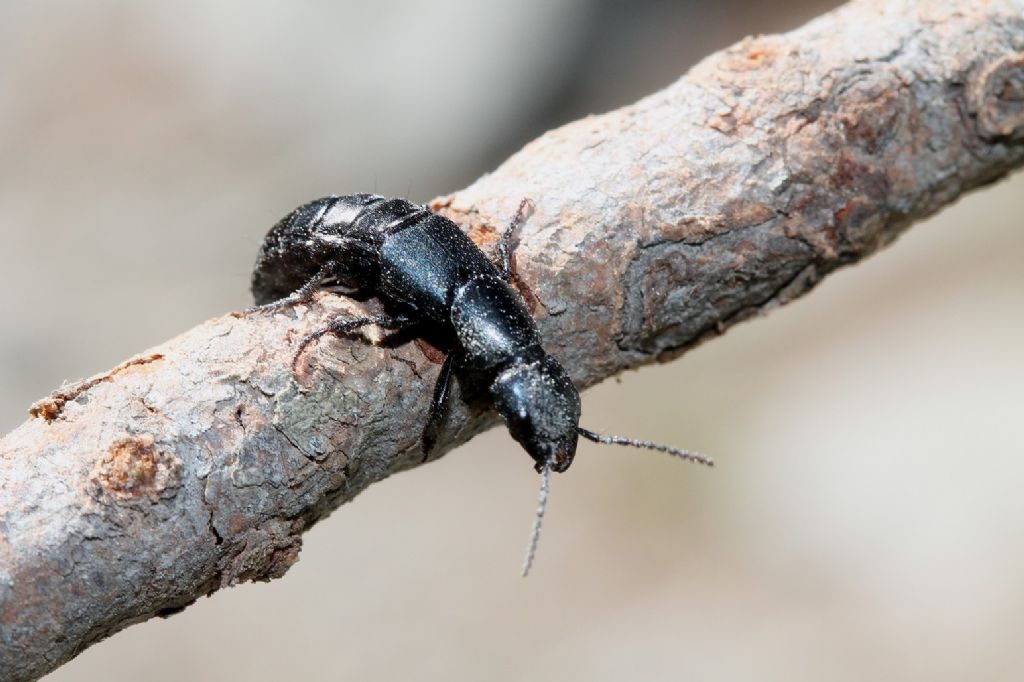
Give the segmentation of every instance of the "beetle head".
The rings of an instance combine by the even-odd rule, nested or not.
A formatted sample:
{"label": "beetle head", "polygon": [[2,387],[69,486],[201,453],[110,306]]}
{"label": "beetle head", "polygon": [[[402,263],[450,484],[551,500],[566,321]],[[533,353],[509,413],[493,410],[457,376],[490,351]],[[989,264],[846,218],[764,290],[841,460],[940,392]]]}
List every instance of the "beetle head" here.
{"label": "beetle head", "polygon": [[557,472],[563,472],[571,465],[577,447],[580,397],[572,382],[560,364],[553,357],[545,355],[536,360],[514,363],[497,376],[490,388],[495,407],[505,422],[511,434],[535,461],[535,469],[539,472],[546,466]]}

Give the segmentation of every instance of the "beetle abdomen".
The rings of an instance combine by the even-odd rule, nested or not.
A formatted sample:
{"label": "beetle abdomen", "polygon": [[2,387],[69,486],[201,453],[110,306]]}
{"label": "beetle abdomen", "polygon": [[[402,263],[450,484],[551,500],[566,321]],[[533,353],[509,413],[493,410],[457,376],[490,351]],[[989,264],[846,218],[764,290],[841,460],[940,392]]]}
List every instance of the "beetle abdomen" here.
{"label": "beetle abdomen", "polygon": [[308,283],[320,273],[325,264],[332,262],[339,265],[330,273],[336,282],[352,288],[373,288],[375,284],[378,257],[375,251],[381,241],[373,230],[359,229],[359,219],[386,200],[381,196],[368,194],[324,197],[302,205],[280,220],[267,234],[259,252],[253,273],[251,287],[256,304],[261,305],[285,298]]}

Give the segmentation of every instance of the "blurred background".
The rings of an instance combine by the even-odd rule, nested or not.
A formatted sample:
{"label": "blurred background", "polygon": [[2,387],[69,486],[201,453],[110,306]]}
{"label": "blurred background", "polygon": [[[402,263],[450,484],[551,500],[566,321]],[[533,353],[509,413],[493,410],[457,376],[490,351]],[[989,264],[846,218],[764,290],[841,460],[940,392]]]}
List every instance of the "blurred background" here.
{"label": "blurred background", "polygon": [[[720,464],[713,472],[646,453],[584,445],[570,475],[556,478],[535,573],[525,582],[517,574],[535,506],[536,480],[528,460],[504,431],[494,430],[435,463],[376,485],[307,534],[300,562],[282,580],[223,591],[170,618],[135,626],[90,649],[46,680],[622,680],[1021,679],[1024,626],[1024,447],[1019,426],[1024,410],[1024,230],[1024,177],[1019,175],[959,202],[867,262],[832,276],[806,299],[734,330],[671,364],[628,374],[584,394],[586,425],[712,452]],[[297,204],[323,194],[373,190],[423,200],[464,186],[543,131],[575,118],[624,105],[673,81],[698,59],[749,34],[790,30],[836,3],[806,0],[788,2],[556,0],[405,2],[5,2],[0,13],[0,433],[24,421],[28,405],[65,381],[99,372],[210,317],[248,305],[248,272],[265,229]]]}

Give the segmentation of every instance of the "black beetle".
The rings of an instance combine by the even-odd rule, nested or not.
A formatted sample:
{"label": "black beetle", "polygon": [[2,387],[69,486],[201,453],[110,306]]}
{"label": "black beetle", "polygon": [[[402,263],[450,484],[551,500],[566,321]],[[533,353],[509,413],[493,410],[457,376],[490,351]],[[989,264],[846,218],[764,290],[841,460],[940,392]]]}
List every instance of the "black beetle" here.
{"label": "black beetle", "polygon": [[293,369],[309,344],[326,334],[346,334],[371,324],[395,331],[422,323],[449,341],[448,353],[438,378],[423,435],[425,457],[434,446],[449,392],[453,367],[487,388],[490,400],[511,433],[533,459],[542,477],[541,499],[525,570],[529,568],[547,495],[549,471],[564,472],[572,463],[579,435],[598,443],[620,444],[659,450],[682,458],[710,465],[711,460],[699,454],[649,442],[597,434],[579,426],[580,401],[578,392],[560,363],[543,349],[539,332],[520,295],[508,284],[513,276],[510,243],[532,204],[525,199],[497,245],[497,263],[493,263],[452,221],[408,200],[368,194],[325,197],[300,206],[273,226],[264,240],[252,276],[252,291],[259,311],[308,300],[317,289],[332,284],[377,295],[390,314],[338,319],[303,339],[294,356]]}

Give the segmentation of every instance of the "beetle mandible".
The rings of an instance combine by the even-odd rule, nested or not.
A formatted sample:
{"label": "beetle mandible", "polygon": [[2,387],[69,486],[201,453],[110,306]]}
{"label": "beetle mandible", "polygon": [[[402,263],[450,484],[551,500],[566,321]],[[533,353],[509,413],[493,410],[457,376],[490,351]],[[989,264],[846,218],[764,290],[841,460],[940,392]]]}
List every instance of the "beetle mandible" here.
{"label": "beetle mandible", "polygon": [[308,301],[319,287],[336,285],[377,295],[388,314],[337,319],[301,340],[293,359],[293,372],[306,347],[326,334],[346,335],[370,324],[395,331],[423,323],[451,342],[435,386],[422,438],[425,458],[435,444],[449,394],[453,370],[487,386],[490,401],[513,435],[534,461],[535,469],[542,474],[540,501],[523,575],[529,570],[544,511],[550,472],[565,472],[573,461],[579,436],[598,443],[627,445],[660,451],[711,466],[713,461],[703,455],[646,441],[598,434],[579,426],[580,400],[577,390],[561,364],[544,350],[538,328],[518,292],[512,286],[512,238],[533,206],[525,198],[498,243],[494,263],[451,220],[408,200],[367,194],[323,197],[300,206],[272,227],[262,244],[252,276],[252,291],[259,311]]}

